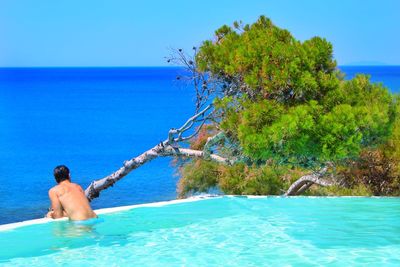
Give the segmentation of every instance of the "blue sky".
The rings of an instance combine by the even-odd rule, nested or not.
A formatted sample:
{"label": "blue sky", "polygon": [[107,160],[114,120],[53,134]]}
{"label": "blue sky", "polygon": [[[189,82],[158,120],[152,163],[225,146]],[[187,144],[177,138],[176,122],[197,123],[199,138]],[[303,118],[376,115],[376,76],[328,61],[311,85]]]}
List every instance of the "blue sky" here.
{"label": "blue sky", "polygon": [[203,1],[173,0],[168,1],[100,0],[0,0],[0,66],[160,66],[167,65],[163,58],[168,55],[170,47],[188,48],[200,44],[202,40],[211,39],[214,31],[223,24],[231,25],[234,20],[241,20],[246,23],[252,23],[262,14],[272,19],[275,24],[292,32],[297,39],[304,40],[316,35],[324,37],[333,43],[335,56],[340,65],[353,64],[383,64],[400,65],[400,0],[304,0],[300,1],[292,0],[248,0],[244,1],[226,0]]}

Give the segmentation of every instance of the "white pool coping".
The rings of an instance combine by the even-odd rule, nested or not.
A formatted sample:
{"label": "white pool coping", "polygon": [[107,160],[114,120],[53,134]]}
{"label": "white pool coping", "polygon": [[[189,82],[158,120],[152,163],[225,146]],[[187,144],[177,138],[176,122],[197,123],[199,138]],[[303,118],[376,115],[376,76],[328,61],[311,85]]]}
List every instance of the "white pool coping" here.
{"label": "white pool coping", "polygon": [[[110,213],[124,211],[138,208],[147,207],[160,207],[173,204],[193,202],[202,200],[220,198],[224,196],[205,195],[207,196],[197,196],[184,199],[180,199],[165,201],[149,203],[131,205],[108,208],[104,208],[95,210],[96,214],[100,215]],[[65,217],[60,219],[42,218],[36,219],[6,224],[0,225],[0,231],[13,230],[13,229],[25,226],[38,224],[42,224],[57,221],[64,221],[69,219]]]}
{"label": "white pool coping", "polygon": [[[203,200],[220,198],[227,197],[240,197],[253,199],[260,198],[396,198],[400,199],[399,197],[392,197],[370,196],[288,196],[254,195],[205,195],[194,196],[184,199],[179,199],[157,202],[148,203],[131,205],[108,208],[104,208],[95,210],[98,215],[129,210],[138,208],[147,207],[160,207],[173,204],[193,202]],[[41,224],[57,221],[64,221],[69,219],[67,218],[54,219],[46,218],[39,218],[41,219],[36,219],[0,225],[0,231],[12,230],[17,228],[30,225]]]}

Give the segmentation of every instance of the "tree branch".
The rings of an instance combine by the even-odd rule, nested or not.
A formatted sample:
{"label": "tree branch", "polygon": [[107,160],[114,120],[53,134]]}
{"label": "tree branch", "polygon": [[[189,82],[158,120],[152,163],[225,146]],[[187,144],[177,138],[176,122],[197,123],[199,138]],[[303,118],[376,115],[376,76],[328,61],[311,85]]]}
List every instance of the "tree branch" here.
{"label": "tree branch", "polygon": [[[180,141],[185,140],[194,136],[193,134],[188,137],[182,137],[182,134],[191,128],[197,122],[201,122],[203,126],[204,121],[208,119],[208,116],[201,119],[198,118],[205,115],[207,111],[211,109],[213,105],[208,105],[207,107],[187,120],[180,128],[169,130],[168,139],[162,142],[150,149],[144,152],[138,156],[124,162],[123,166],[119,169],[111,174],[101,179],[92,182],[85,191],[86,196],[90,201],[99,196],[100,192],[114,185],[118,181],[134,170],[158,157],[175,156],[181,156],[193,158],[205,158],[205,153],[202,151],[185,148],[179,148],[176,144]],[[230,164],[230,160],[215,154],[207,155],[207,159],[213,160],[220,163],[226,164]],[[178,138],[174,136],[178,134]]]}
{"label": "tree branch", "polygon": [[212,146],[213,146],[218,143],[222,141],[222,140],[226,138],[225,134],[222,132],[220,132],[215,135],[211,137],[208,138],[206,144],[205,144],[203,149],[204,153],[204,157],[207,159],[208,158],[212,155],[211,152],[212,152],[211,150]]}
{"label": "tree branch", "polygon": [[302,176],[291,185],[284,195],[287,196],[291,196],[298,195],[302,193],[309,188],[312,184],[317,184],[321,186],[330,186],[337,185],[339,184],[322,177],[326,174],[327,170],[327,166],[318,172],[308,175]]}
{"label": "tree branch", "polygon": [[[158,157],[177,156],[181,156],[193,158],[204,158],[204,153],[203,151],[184,148],[175,148],[169,145],[165,146],[168,143],[165,141],[148,150],[136,157],[124,162],[123,167],[111,174],[101,179],[92,182],[89,186],[85,191],[86,196],[90,201],[98,196],[101,191],[110,187],[115,183],[134,170]],[[229,160],[213,153],[208,159],[224,164],[229,164]]]}
{"label": "tree branch", "polygon": [[[181,127],[177,129],[173,128],[169,131],[168,136],[168,144],[173,144],[173,143],[192,138],[194,135],[189,138],[185,138],[181,135],[188,130],[191,129],[195,122],[201,121],[202,122],[201,127],[209,117],[208,115],[204,118],[198,120],[198,118],[205,115],[205,113],[211,109],[213,105],[209,103],[209,105],[204,108],[204,109],[193,116],[186,121]],[[177,134],[178,138],[173,137]]]}

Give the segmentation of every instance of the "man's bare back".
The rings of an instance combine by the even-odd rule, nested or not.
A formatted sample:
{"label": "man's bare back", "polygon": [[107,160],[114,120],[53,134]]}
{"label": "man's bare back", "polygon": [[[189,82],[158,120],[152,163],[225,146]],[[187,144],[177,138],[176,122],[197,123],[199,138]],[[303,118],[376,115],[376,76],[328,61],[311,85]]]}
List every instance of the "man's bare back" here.
{"label": "man's bare back", "polygon": [[69,172],[68,168],[64,166],[60,167],[65,167],[68,171],[68,179],[60,181],[56,179],[59,184],[49,190],[49,196],[51,203],[51,210],[47,216],[55,219],[60,218],[66,216],[73,220],[86,220],[92,218],[96,218],[97,216],[93,211],[90,206],[89,202],[84,193],[83,189],[78,185],[70,181]]}

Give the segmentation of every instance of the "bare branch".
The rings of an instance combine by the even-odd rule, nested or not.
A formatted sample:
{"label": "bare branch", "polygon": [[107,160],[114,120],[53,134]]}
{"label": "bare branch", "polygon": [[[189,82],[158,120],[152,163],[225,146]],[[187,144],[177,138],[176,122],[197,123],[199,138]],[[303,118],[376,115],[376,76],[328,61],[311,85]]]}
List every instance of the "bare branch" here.
{"label": "bare branch", "polygon": [[195,92],[195,102],[196,112],[200,111],[201,109],[209,103],[209,100],[213,98],[212,95],[216,95],[220,88],[222,84],[220,79],[216,79],[211,73],[207,72],[200,71],[197,65],[196,59],[198,51],[197,47],[193,47],[193,54],[188,54],[182,49],[170,49],[170,55],[167,59],[167,62],[171,63],[174,65],[183,66],[185,69],[185,74],[176,78],[180,80],[185,81],[191,85]]}
{"label": "bare branch", "polygon": [[[192,158],[204,158],[204,151],[195,150],[184,148],[175,148],[167,144],[167,140],[146,151],[140,155],[129,160],[124,162],[123,166],[115,172],[101,179],[94,181],[86,188],[85,193],[87,197],[90,201],[99,196],[100,192],[114,185],[118,181],[134,170],[158,157],[175,156],[182,156]],[[209,159],[223,164],[229,164],[229,160],[222,157],[214,154],[209,157]]]}
{"label": "bare branch", "polygon": [[[193,137],[197,134],[198,130],[195,131],[195,134],[190,135],[190,137],[182,137],[182,134],[193,127],[193,125],[197,122],[201,122],[201,125],[197,128],[199,129],[206,121],[209,117],[209,115],[204,118],[198,119],[203,116],[204,116],[206,112],[210,110],[213,106],[214,105],[210,104],[208,106],[187,120],[181,127],[177,129],[173,128],[169,131],[168,136],[168,144],[172,144],[178,142],[187,140]],[[177,139],[174,135],[178,135]]]}
{"label": "bare branch", "polygon": [[212,114],[209,114],[208,116],[201,120],[201,124],[196,128],[195,132],[190,135],[186,137],[182,137],[181,135],[178,136],[178,140],[176,141],[186,141],[191,139],[198,134],[202,127],[206,122],[208,120],[212,117]]}
{"label": "bare branch", "polygon": [[[186,148],[179,148],[177,145],[178,141],[187,140],[195,136],[210,114],[201,119],[212,107],[211,104],[190,118],[178,129],[171,129],[168,134],[168,139],[158,144],[152,148],[137,156],[125,162],[121,168],[109,175],[101,179],[92,182],[85,191],[87,198],[91,200],[99,196],[101,191],[108,188],[131,172],[132,170],[136,169],[146,163],[149,162],[158,157],[175,156],[181,156],[193,158],[204,158],[205,154],[204,151],[195,150]],[[212,154],[214,155],[207,155],[207,159],[213,160],[220,163],[229,164],[229,160],[218,155]],[[182,134],[192,128],[196,122],[201,122],[201,124],[193,134],[187,137],[182,137]],[[174,135],[178,134],[177,139]]]}
{"label": "bare branch", "polygon": [[303,176],[294,182],[285,193],[285,196],[290,196],[297,195],[302,193],[310,187],[311,185],[316,184],[322,186],[327,186],[340,185],[336,182],[322,177],[326,175],[327,170],[327,166],[318,172],[308,175]]}

